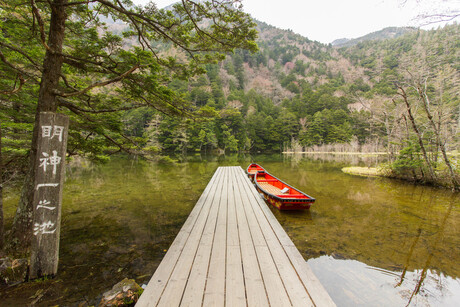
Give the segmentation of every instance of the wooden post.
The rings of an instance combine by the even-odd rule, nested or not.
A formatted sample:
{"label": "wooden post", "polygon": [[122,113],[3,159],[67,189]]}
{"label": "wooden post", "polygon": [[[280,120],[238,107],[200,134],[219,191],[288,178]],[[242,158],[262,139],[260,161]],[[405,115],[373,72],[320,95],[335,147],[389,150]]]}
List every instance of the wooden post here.
{"label": "wooden post", "polygon": [[30,278],[33,279],[43,276],[56,275],[58,266],[61,213],[63,186],[65,174],[65,160],[69,120],[66,115],[47,112],[41,112],[39,115],[39,128],[38,145],[36,165],[35,188],[33,202],[33,234],[31,246]]}

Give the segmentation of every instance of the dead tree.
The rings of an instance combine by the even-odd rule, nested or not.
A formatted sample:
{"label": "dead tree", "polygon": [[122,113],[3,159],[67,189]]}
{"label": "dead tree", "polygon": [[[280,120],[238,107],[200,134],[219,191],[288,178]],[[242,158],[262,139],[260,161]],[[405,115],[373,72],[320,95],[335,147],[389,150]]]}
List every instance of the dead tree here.
{"label": "dead tree", "polygon": [[415,121],[415,119],[412,112],[412,108],[410,103],[406,92],[402,86],[398,85],[397,84],[398,91],[399,89],[398,95],[401,96],[406,106],[406,110],[413,129],[417,136],[418,141],[422,152],[423,157],[427,165],[427,166],[430,176],[431,181],[433,181],[437,178],[432,167],[432,165],[428,157],[427,152],[424,145],[422,136],[418,127]]}
{"label": "dead tree", "polygon": [[454,190],[459,190],[459,184],[457,180],[451,164],[446,152],[445,143],[441,139],[440,131],[441,125],[441,119],[438,123],[438,126],[434,121],[433,116],[430,110],[430,102],[429,98],[427,94],[427,81],[425,78],[425,82],[423,86],[419,82],[416,86],[416,90],[422,102],[423,108],[435,135],[437,148],[440,148],[445,163],[448,169],[449,173],[450,180],[452,184]]}

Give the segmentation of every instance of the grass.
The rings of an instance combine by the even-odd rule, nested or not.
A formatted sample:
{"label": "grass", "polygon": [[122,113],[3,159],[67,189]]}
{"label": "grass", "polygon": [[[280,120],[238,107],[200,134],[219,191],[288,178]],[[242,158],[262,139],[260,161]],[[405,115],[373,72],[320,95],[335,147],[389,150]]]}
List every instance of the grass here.
{"label": "grass", "polygon": [[368,177],[385,176],[383,172],[379,169],[378,168],[362,167],[346,167],[341,169],[344,173],[352,175],[356,175]]}

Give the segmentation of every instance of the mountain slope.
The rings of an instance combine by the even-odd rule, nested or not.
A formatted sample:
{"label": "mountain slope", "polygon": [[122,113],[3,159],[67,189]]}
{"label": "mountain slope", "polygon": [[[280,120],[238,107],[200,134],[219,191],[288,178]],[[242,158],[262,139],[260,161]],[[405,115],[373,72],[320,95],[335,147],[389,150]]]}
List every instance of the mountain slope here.
{"label": "mountain slope", "polygon": [[[435,102],[433,108],[447,103],[442,112],[443,119],[449,128],[443,132],[453,147],[458,146],[459,140],[457,135],[459,95],[458,71],[460,67],[460,44],[452,37],[459,37],[460,26],[455,24],[431,31],[391,28],[369,34],[347,47],[338,48],[311,40],[288,30],[279,29],[257,20],[259,52],[253,53],[243,50],[236,50],[220,63],[206,65],[207,74],[188,80],[172,80],[170,87],[181,93],[197,108],[216,112],[219,116],[207,122],[185,122],[160,116],[136,114],[129,114],[127,121],[133,127],[147,127],[146,134],[139,134],[140,128],[127,134],[155,136],[150,142],[161,150],[168,151],[230,150],[235,151],[278,151],[298,147],[331,146],[326,150],[358,150],[375,151],[400,150],[407,142],[408,129],[407,118],[401,117],[405,111],[398,99],[396,84],[407,84],[426,78],[430,97]],[[172,45],[159,45],[162,51],[182,60],[188,55],[178,54]],[[419,106],[415,121],[420,121],[423,115]],[[417,96],[409,92],[413,104],[417,102]],[[426,136],[433,132],[426,130]]]}
{"label": "mountain slope", "polygon": [[410,27],[388,27],[379,31],[373,32],[358,38],[353,39],[345,38],[338,39],[333,41],[331,45],[335,47],[348,47],[353,46],[361,42],[372,40],[382,40],[396,38],[408,33],[414,32],[418,29]]}

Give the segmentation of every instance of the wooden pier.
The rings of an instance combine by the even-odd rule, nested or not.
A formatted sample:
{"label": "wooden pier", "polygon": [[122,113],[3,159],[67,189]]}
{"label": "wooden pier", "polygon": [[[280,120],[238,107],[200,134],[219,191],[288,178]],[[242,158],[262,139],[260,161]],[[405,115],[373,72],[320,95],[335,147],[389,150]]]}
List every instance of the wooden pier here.
{"label": "wooden pier", "polygon": [[219,167],[206,188],[154,274],[136,306],[317,306],[336,306],[306,263],[306,262],[240,167]]}

